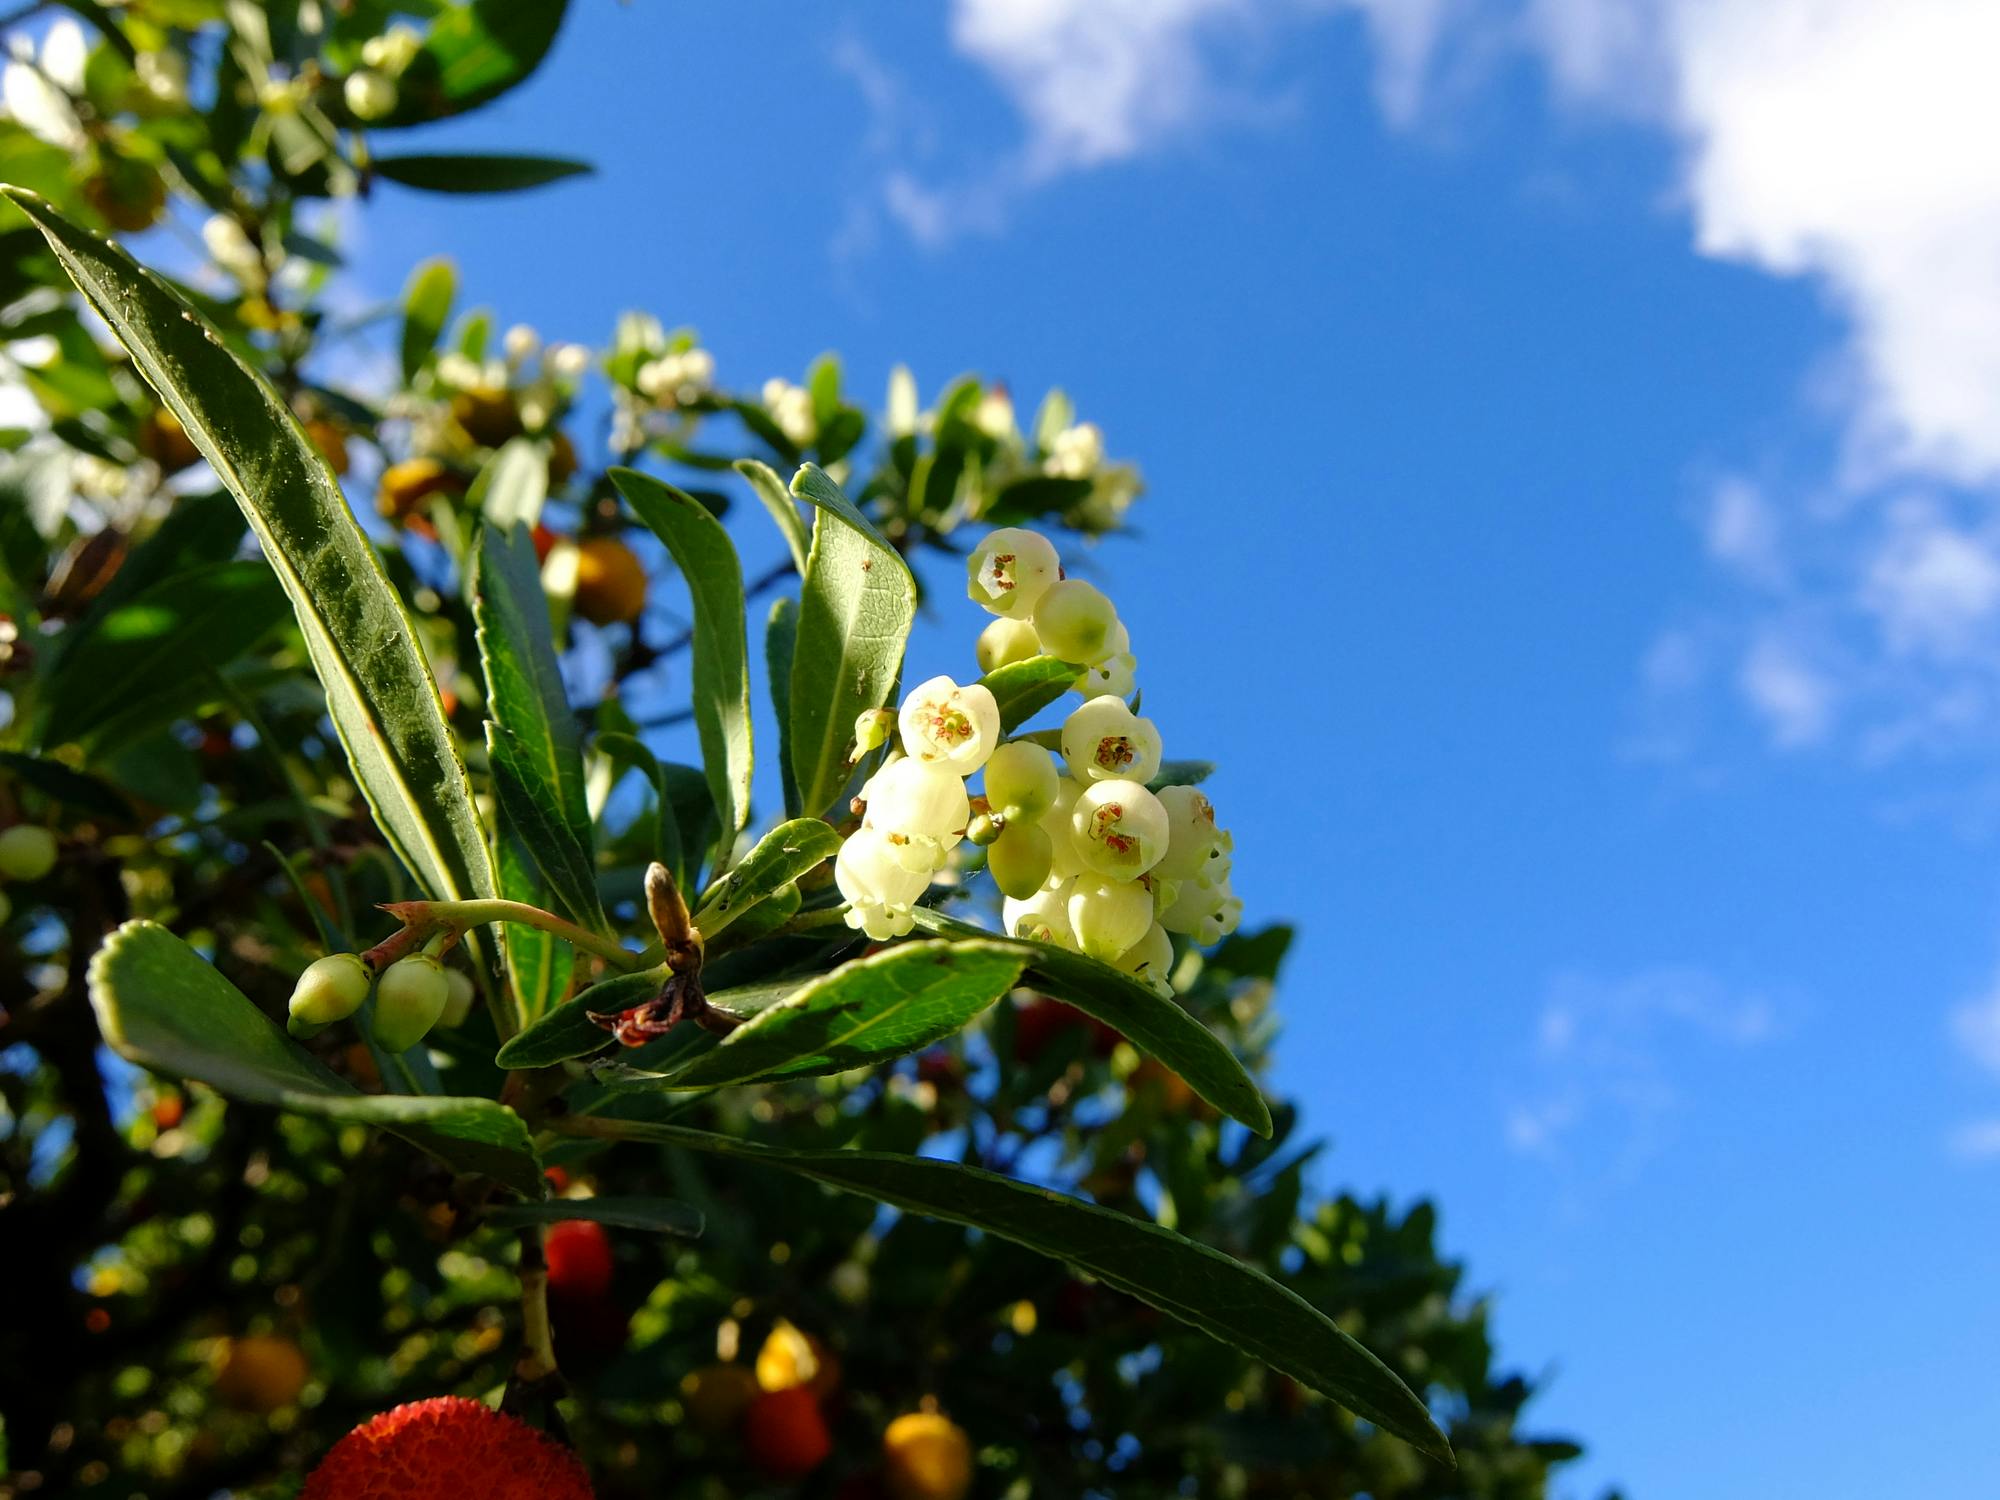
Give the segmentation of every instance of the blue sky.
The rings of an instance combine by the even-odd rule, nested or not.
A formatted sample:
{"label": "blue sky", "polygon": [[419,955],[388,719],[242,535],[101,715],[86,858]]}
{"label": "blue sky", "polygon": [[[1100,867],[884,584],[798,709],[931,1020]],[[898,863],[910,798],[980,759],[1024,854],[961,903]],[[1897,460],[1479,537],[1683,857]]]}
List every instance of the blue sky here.
{"label": "blue sky", "polygon": [[[587,154],[600,174],[529,198],[438,201],[387,187],[362,223],[362,277],[386,292],[419,254],[454,252],[470,295],[553,336],[599,341],[628,305],[697,326],[739,388],[838,348],[863,392],[906,360],[929,393],[964,368],[1004,376],[1025,405],[1059,382],[1150,479],[1134,536],[1099,550],[1171,754],[1209,756],[1251,920],[1297,920],[1279,1082],[1334,1141],[1323,1183],[1440,1201],[1445,1243],[1494,1294],[1504,1359],[1551,1377],[1538,1420],[1590,1444],[1567,1494],[1623,1483],[1637,1496],[1983,1496],[2000,1459],[1991,1245],[2000,1223],[2000,950],[1993,865],[1999,729],[2000,119],[1977,70],[1994,56],[1995,12],[1974,0],[1645,0],[954,0],[945,6],[577,4],[574,22],[533,86],[428,142]],[[973,620],[945,610],[918,646],[938,671],[966,666]]]}

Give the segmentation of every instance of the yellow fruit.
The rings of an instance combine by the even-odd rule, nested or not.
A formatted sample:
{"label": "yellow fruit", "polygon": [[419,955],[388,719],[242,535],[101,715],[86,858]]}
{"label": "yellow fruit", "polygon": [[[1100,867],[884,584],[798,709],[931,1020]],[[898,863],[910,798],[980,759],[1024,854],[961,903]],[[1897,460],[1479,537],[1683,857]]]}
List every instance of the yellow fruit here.
{"label": "yellow fruit", "polygon": [[711,1437],[723,1435],[733,1430],[759,1391],[757,1379],[747,1367],[734,1364],[714,1364],[689,1373],[681,1382],[681,1396],[689,1418],[698,1430]]}
{"label": "yellow fruit", "polygon": [[215,1389],[219,1399],[237,1409],[266,1415],[294,1404],[311,1375],[304,1353],[293,1340],[281,1336],[259,1335],[226,1341],[217,1366]]}
{"label": "yellow fruit", "polygon": [[595,625],[635,622],[644,608],[647,584],[646,574],[632,550],[619,540],[599,537],[583,540],[578,547],[573,605],[577,613]]}
{"label": "yellow fruit", "polygon": [[378,488],[377,507],[380,514],[393,521],[404,521],[416,514],[430,497],[441,492],[458,493],[464,488],[461,478],[437,460],[429,458],[413,458],[390,466],[382,475]]}
{"label": "yellow fruit", "polygon": [[916,1412],[897,1417],[887,1428],[883,1441],[884,1475],[894,1500],[962,1500],[972,1483],[972,1448],[966,1433],[949,1419],[936,1413]]}

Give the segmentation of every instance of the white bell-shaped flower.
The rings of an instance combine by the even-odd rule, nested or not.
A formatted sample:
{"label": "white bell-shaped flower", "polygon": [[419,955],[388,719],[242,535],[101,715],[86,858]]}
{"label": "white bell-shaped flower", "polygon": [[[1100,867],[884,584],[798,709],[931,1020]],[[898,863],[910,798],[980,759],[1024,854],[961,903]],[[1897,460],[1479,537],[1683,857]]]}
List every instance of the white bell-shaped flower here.
{"label": "white bell-shaped flower", "polygon": [[999,742],[1001,730],[998,704],[990,690],[976,683],[962,687],[948,676],[937,676],[908,693],[899,711],[899,726],[905,751],[914,760],[948,769],[960,777],[969,776],[983,766]]}

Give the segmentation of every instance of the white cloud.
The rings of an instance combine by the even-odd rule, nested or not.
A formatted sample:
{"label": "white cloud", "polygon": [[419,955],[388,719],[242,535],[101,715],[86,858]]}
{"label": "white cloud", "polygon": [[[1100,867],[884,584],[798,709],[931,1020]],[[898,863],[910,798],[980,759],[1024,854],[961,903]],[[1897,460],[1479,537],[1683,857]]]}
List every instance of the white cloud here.
{"label": "white cloud", "polygon": [[1864,584],[1864,603],[1881,620],[1887,644],[1898,653],[1921,652],[1948,658],[1970,651],[1983,655],[1991,650],[1990,627],[2000,606],[2000,556],[1996,556],[1994,539],[1955,525],[1935,502],[1908,498],[1891,506],[1887,533],[1869,563]]}
{"label": "white cloud", "polygon": [[1773,631],[1755,638],[1743,660],[1738,680],[1743,697],[1764,722],[1776,747],[1789,749],[1813,744],[1823,739],[1831,727],[1837,691],[1831,679],[1810,662],[1798,645]]}
{"label": "white cloud", "polygon": [[1947,1147],[1951,1154],[1965,1161],[1987,1161],[2000,1159],[2000,1119],[1988,1118],[1966,1122],[1952,1131],[1947,1139]]}
{"label": "white cloud", "polygon": [[1750,581],[1768,586],[1782,583],[1785,574],[1782,529],[1778,509],[1768,500],[1759,486],[1739,476],[1727,476],[1711,492],[1703,529],[1709,555]]}
{"label": "white cloud", "polygon": [[1964,1001],[1953,1009],[1950,1015],[1950,1030],[1955,1043],[1971,1061],[2000,1075],[2000,977],[1995,982],[1983,995]]}

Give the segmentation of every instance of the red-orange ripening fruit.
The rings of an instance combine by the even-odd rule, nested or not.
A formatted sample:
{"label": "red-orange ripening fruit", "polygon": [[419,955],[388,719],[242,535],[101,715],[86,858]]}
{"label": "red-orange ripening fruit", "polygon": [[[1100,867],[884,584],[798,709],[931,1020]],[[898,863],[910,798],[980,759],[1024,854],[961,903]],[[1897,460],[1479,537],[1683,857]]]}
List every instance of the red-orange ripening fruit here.
{"label": "red-orange ripening fruit", "polygon": [[595,625],[635,622],[644,607],[647,583],[643,568],[632,550],[616,538],[589,538],[579,543],[573,602],[577,613]]}
{"label": "red-orange ripening fruit", "polygon": [[215,1391],[222,1403],[240,1410],[268,1414],[294,1404],[311,1377],[304,1353],[289,1337],[261,1335],[225,1341],[216,1370]]}
{"label": "red-orange ripening fruit", "polygon": [[832,1440],[816,1398],[805,1386],[758,1395],[743,1415],[743,1443],[754,1465],[775,1479],[798,1479],[811,1472],[831,1454]]}
{"label": "red-orange ripening fruit", "polygon": [[551,1294],[579,1300],[603,1298],[610,1289],[614,1267],[613,1253],[608,1235],[602,1225],[590,1220],[567,1220],[552,1224],[543,1243]]}
{"label": "red-orange ripening fruit", "polygon": [[918,1412],[902,1415],[890,1423],[883,1438],[883,1463],[889,1489],[895,1500],[963,1500],[972,1483],[972,1448],[966,1433],[947,1418],[937,1413]]}
{"label": "red-orange ripening fruit", "polygon": [[375,1417],[339,1440],[309,1477],[298,1500],[517,1500],[595,1500],[588,1474],[572,1452],[536,1429],[469,1398],[450,1396],[409,1403]]}
{"label": "red-orange ripening fruit", "polygon": [[538,563],[545,563],[558,538],[558,534],[544,524],[537,522],[532,531],[531,536]]}
{"label": "red-orange ripening fruit", "polygon": [[156,1128],[163,1131],[177,1128],[184,1116],[184,1102],[180,1095],[169,1093],[162,1095],[155,1100],[151,1113]]}

